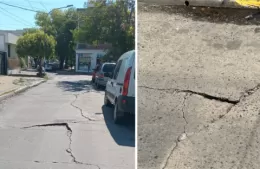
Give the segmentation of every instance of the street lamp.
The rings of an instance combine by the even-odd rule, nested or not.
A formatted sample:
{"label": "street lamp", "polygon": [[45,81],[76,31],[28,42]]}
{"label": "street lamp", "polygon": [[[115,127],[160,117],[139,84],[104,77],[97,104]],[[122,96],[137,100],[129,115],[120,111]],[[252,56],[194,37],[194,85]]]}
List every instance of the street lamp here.
{"label": "street lamp", "polygon": [[60,9],[73,7],[73,5],[68,5],[66,6],[57,8],[53,8],[52,10],[48,12],[48,16],[50,14],[55,10]]}
{"label": "street lamp", "polygon": [[[43,30],[44,32],[44,36],[45,34],[44,39],[44,62],[45,64],[46,54],[46,30],[44,29],[48,26],[46,24],[46,27],[45,26]],[[54,8],[47,13],[48,15],[48,16],[55,10],[67,8],[73,7],[73,5],[67,5],[67,6],[56,8]]]}

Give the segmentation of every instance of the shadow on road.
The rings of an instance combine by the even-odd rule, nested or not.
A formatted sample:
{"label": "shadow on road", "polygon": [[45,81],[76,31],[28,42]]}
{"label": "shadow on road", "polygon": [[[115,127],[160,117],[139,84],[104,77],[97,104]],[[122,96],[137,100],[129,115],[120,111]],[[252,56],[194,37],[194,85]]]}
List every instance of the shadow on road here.
{"label": "shadow on road", "polygon": [[108,107],[106,106],[102,106],[102,110],[105,122],[110,133],[113,138],[118,145],[123,146],[135,147],[135,117],[130,115],[126,117],[126,118],[123,125],[118,125],[114,124],[113,119],[113,108]]}
{"label": "shadow on road", "polygon": [[147,5],[143,3],[139,3],[139,10],[141,10],[147,12],[161,12],[166,13],[171,15],[173,14],[182,16],[186,18],[190,18],[195,21],[207,22],[216,23],[230,23],[238,25],[258,25],[259,21],[258,19],[247,20],[246,17],[259,11],[257,9],[227,8],[218,8],[210,7],[212,8],[198,7],[194,8],[185,6],[180,6],[168,5],[164,6],[156,5]]}
{"label": "shadow on road", "polygon": [[57,84],[58,87],[63,89],[65,91],[76,92],[87,91],[85,92],[91,91],[102,92],[102,90],[98,90],[94,87],[92,86],[92,82],[88,80],[80,80],[78,81],[59,81]]}
{"label": "shadow on road", "polygon": [[87,73],[75,72],[75,70],[57,70],[52,72],[56,73],[56,75],[85,75],[89,76],[93,74],[91,73]]}
{"label": "shadow on road", "polygon": [[35,74],[36,75],[29,74],[12,74],[8,76],[19,77],[27,77],[40,78]]}

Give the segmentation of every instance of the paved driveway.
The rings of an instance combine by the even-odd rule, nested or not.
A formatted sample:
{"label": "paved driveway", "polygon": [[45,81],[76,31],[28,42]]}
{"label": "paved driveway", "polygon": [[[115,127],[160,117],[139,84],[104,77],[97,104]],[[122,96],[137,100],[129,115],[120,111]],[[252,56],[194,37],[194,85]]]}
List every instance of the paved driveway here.
{"label": "paved driveway", "polygon": [[0,132],[1,136],[0,143],[0,168],[11,169],[17,168],[26,169],[44,169],[48,168],[57,169],[120,169],[134,169],[135,155],[134,147],[135,140],[134,121],[130,119],[129,124],[122,126],[112,124],[112,109],[103,106],[103,100],[104,92],[93,89],[90,83],[91,76],[69,75],[56,75],[52,74],[50,80],[39,86],[31,89],[24,93],[4,101],[0,103]]}
{"label": "paved driveway", "polygon": [[247,22],[242,19],[251,12],[242,10],[238,11],[229,9],[228,10],[200,8],[193,9],[189,8],[145,6],[139,5],[138,22],[139,28],[138,37],[139,56],[138,97],[138,155],[139,169],[217,169],[221,168],[226,169],[259,168],[260,153],[259,148],[259,95],[260,74],[259,43],[259,29],[254,22]]}

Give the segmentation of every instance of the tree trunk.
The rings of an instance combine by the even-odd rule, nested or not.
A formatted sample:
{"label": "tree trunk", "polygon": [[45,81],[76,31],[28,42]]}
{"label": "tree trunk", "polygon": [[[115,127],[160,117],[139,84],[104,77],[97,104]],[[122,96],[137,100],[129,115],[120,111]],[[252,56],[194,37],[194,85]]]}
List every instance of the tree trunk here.
{"label": "tree trunk", "polygon": [[68,69],[69,64],[68,63],[69,59],[68,55],[65,60],[65,69]]}
{"label": "tree trunk", "polygon": [[42,62],[41,64],[42,60],[43,59],[39,59],[39,76],[42,77],[43,76],[42,69]]}
{"label": "tree trunk", "polygon": [[60,69],[63,70],[64,66],[64,58],[61,58],[60,61]]}
{"label": "tree trunk", "polygon": [[[220,7],[237,8],[256,8],[251,6],[247,6],[249,7],[242,6],[237,3],[237,0],[221,0],[223,1],[217,0],[158,0],[139,0],[138,2],[150,4],[161,5],[175,5],[180,6],[184,5],[189,6],[199,6],[216,7]],[[258,0],[254,0],[256,1]]]}
{"label": "tree trunk", "polygon": [[35,67],[33,68],[37,68],[37,66],[39,63],[38,64],[38,59],[34,58]]}

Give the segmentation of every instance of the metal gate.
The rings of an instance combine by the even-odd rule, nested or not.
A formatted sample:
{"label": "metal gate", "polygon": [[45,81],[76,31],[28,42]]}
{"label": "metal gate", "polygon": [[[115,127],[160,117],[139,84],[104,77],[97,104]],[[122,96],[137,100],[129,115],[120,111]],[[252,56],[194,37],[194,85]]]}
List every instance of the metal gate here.
{"label": "metal gate", "polygon": [[7,75],[7,57],[6,52],[1,52],[0,50],[0,75]]}

